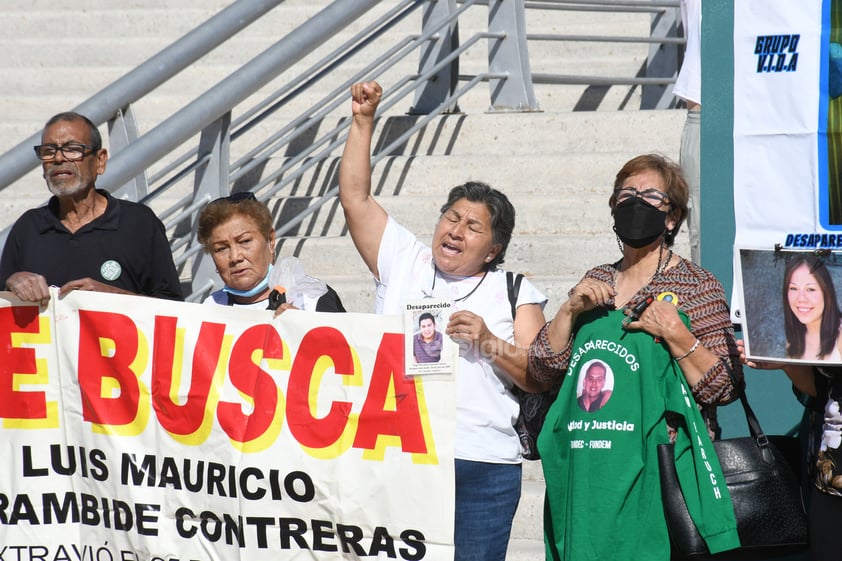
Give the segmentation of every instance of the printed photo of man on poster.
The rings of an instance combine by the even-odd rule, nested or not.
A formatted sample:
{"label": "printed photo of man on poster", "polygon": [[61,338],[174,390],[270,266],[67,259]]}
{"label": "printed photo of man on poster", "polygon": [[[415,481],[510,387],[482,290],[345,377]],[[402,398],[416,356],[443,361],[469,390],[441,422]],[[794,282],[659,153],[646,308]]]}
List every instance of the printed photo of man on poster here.
{"label": "printed photo of man on poster", "polygon": [[403,319],[405,338],[405,372],[409,375],[436,374],[452,374],[454,367],[458,347],[450,337],[444,336],[444,329],[453,311],[451,301],[438,299],[424,299],[407,303]]}

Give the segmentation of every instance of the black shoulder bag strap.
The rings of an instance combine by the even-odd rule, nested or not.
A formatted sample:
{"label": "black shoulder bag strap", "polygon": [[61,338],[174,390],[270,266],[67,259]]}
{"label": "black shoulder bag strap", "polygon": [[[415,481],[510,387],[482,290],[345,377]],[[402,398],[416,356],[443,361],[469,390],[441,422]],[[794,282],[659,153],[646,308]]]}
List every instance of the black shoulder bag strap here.
{"label": "black shoulder bag strap", "polygon": [[[556,397],[559,385],[545,392],[536,394],[527,393],[514,384],[511,391],[518,398],[520,409],[515,428],[521,442],[522,454],[523,458],[529,460],[539,460],[540,456],[536,444],[537,437],[541,429],[547,412]],[[524,275],[507,272],[507,281],[508,295],[513,321],[516,315],[517,302],[519,291]]]}
{"label": "black shoulder bag strap", "polygon": [[508,297],[510,304],[513,321],[516,316],[517,301],[520,287],[524,274],[513,275],[515,274],[507,270],[506,274],[507,278]]}

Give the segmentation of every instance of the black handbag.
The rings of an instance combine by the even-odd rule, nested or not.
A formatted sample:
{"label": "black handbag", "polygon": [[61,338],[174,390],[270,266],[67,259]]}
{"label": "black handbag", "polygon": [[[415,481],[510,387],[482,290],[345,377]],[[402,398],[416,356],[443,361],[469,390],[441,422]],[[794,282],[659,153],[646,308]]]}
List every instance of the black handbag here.
{"label": "black handbag", "polygon": [[[514,427],[520,440],[523,460],[539,460],[540,456],[536,444],[537,437],[543,425],[547,412],[557,396],[560,384],[542,393],[529,393],[515,386],[510,390],[518,399],[520,410]],[[513,320],[516,314],[516,303],[523,275],[519,274],[515,275],[511,272],[507,272],[507,282],[508,296]]]}
{"label": "black handbag", "polygon": [[520,406],[520,412],[515,427],[520,440],[522,457],[527,460],[539,460],[540,456],[536,444],[537,437],[543,425],[547,412],[557,396],[560,386],[555,387],[545,392],[539,393],[528,393],[514,386],[512,391],[518,398]]}
{"label": "black handbag", "polygon": [[[735,386],[740,388],[740,401],[743,407],[751,436],[714,441],[713,445],[719,460],[732,501],[741,545],[740,549],[726,553],[728,559],[758,559],[771,554],[792,553],[807,549],[807,519],[801,491],[800,474],[800,446],[797,438],[785,436],[765,436],[747,400],[744,389],[734,381]],[[688,512],[678,481],[675,469],[673,444],[663,444],[658,447],[662,499],[674,559],[699,559],[712,558]]]}

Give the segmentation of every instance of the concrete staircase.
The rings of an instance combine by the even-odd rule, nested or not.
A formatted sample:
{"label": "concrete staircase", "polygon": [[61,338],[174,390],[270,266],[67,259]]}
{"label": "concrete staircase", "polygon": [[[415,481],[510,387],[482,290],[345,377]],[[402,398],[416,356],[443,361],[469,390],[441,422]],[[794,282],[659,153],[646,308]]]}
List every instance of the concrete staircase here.
{"label": "concrete staircase", "polygon": [[[515,231],[503,267],[525,273],[550,299],[545,312],[550,319],[572,286],[590,266],[619,259],[619,250],[613,232],[608,202],[615,174],[624,162],[639,153],[660,152],[676,159],[684,113],[676,111],[589,112],[467,115],[442,117],[409,139],[412,153],[393,155],[374,167],[372,183],[376,194],[386,210],[423,240],[431,238],[440,207],[451,186],[471,180],[484,181],[504,191],[518,211]],[[284,240],[281,252],[299,255],[313,274],[327,279],[359,311],[369,311],[374,294],[370,276],[345,231],[338,202],[316,217],[303,238]],[[304,194],[331,181],[339,159],[322,165],[320,171],[302,178],[301,185],[293,194]],[[389,138],[389,127],[402,129],[401,121],[413,118],[397,116],[379,120],[375,134]],[[676,249],[685,254],[685,236],[679,236]],[[278,202],[276,214],[283,214],[286,202]],[[535,139],[542,139],[540,148],[536,149]]]}
{"label": "concrete staircase", "polygon": [[[619,259],[607,204],[615,173],[631,156],[657,151],[677,160],[683,111],[638,111],[640,91],[618,86],[603,91],[579,86],[535,86],[541,113],[489,115],[487,89],[479,88],[459,105],[464,114],[438,118],[375,168],[373,182],[382,205],[423,240],[431,237],[439,207],[451,186],[470,180],[484,180],[508,194],[517,208],[517,226],[504,267],[527,275],[550,298],[545,313],[551,319],[569,289],[589,266]],[[228,0],[86,0],[82,9],[78,0],[4,0],[0,5],[0,44],[5,54],[0,64],[0,153],[39,130],[45,120],[56,112],[70,109],[229,4]],[[327,4],[327,0],[289,0],[253,26],[246,37],[211,55],[137,105],[142,132],[179,108]],[[311,274],[323,278],[337,289],[350,311],[371,311],[373,283],[345,231],[341,210],[337,204],[326,206],[297,230],[301,236],[282,239],[281,254],[299,254]],[[645,59],[647,46],[534,42],[529,45],[533,72],[634,76]],[[526,14],[529,33],[648,34],[649,15],[538,11]],[[539,462],[527,462],[524,467],[523,496],[513,530],[508,561],[543,560],[542,525],[543,479]],[[302,179],[273,206],[279,224],[333,183],[339,153]],[[4,191],[0,227],[10,224],[24,209],[41,204],[48,194],[37,170]],[[379,120],[376,133],[379,145],[413,118],[402,114],[408,107],[399,107]],[[468,74],[482,69],[485,53],[469,51],[460,70]],[[472,26],[484,26],[486,14],[476,10],[460,25],[464,37]],[[686,232],[678,237],[677,252],[688,256]],[[347,115],[340,113],[318,126],[329,126]],[[572,109],[584,105],[596,110],[581,112]]]}

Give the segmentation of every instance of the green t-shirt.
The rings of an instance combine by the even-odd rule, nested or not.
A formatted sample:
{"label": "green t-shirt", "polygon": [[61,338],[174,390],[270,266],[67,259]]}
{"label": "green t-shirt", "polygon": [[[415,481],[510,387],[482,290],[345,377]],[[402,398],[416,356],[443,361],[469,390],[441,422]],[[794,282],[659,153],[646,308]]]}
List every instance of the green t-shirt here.
{"label": "green t-shirt", "polygon": [[702,418],[677,362],[672,359],[664,343],[656,343],[650,334],[622,329],[623,312],[597,309],[581,315],[577,323],[570,361],[557,399],[549,411],[538,441],[546,481],[545,524],[547,559],[559,560],[630,561],[669,560],[670,545],[662,507],[656,445],[670,442],[664,411],[676,411],[687,423],[678,430],[675,449],[677,471],[690,513],[710,550],[715,553],[739,546],[733,509],[723,475]]}

